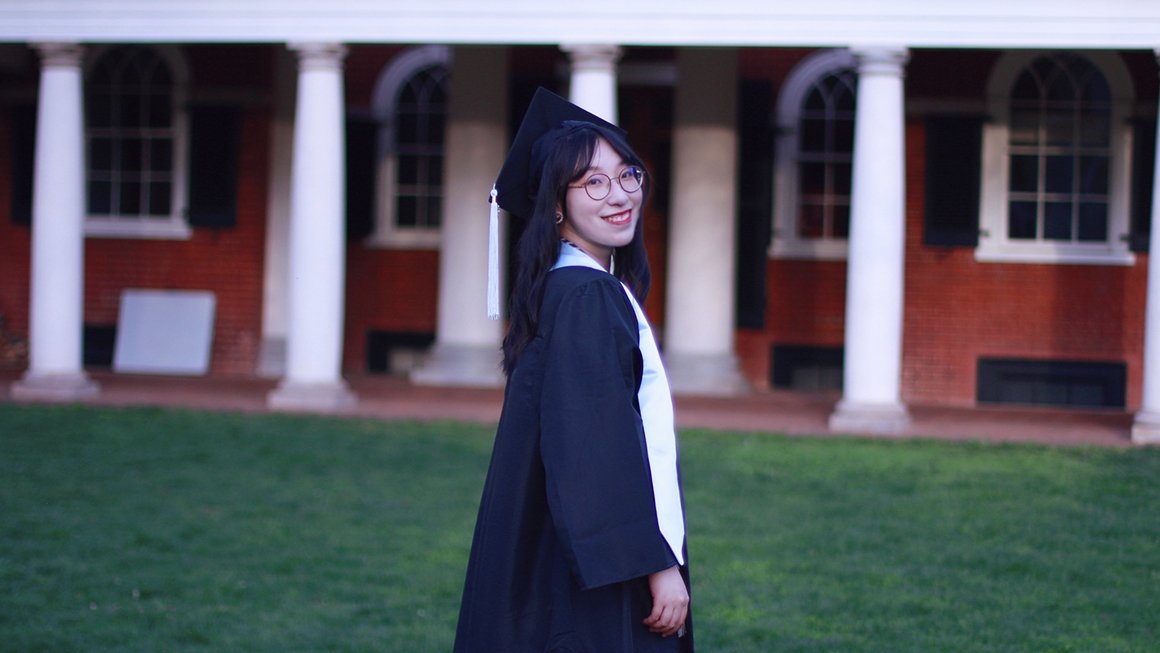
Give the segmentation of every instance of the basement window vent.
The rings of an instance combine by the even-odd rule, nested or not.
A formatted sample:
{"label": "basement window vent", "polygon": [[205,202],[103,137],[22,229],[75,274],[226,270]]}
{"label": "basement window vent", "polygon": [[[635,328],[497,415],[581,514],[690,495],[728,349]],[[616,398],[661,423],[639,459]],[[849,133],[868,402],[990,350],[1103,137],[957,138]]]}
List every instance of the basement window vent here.
{"label": "basement window vent", "polygon": [[82,339],[82,361],[84,366],[90,368],[111,368],[113,364],[116,336],[116,325],[106,325],[84,324]]}
{"label": "basement window vent", "polygon": [[773,387],[778,388],[805,391],[820,391],[841,390],[843,375],[843,360],[844,350],[840,347],[805,346],[797,345],[774,345],[771,349],[771,382]]}
{"label": "basement window vent", "polygon": [[433,344],[435,337],[434,333],[370,330],[367,335],[366,364],[368,372],[382,374],[405,374],[416,368],[421,362],[429,347]]}
{"label": "basement window vent", "polygon": [[1083,408],[1124,408],[1126,401],[1126,365],[1121,362],[1058,361],[980,358],[978,362],[977,385],[977,399],[980,403],[1042,405]]}

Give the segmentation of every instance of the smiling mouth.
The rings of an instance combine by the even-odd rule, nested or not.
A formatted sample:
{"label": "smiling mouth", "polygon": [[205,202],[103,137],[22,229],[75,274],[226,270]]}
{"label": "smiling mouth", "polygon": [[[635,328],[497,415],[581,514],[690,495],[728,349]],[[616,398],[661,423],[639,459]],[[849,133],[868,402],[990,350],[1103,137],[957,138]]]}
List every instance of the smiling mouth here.
{"label": "smiling mouth", "polygon": [[614,225],[623,225],[628,224],[631,220],[631,211],[627,211],[608,216],[603,218],[605,221]]}

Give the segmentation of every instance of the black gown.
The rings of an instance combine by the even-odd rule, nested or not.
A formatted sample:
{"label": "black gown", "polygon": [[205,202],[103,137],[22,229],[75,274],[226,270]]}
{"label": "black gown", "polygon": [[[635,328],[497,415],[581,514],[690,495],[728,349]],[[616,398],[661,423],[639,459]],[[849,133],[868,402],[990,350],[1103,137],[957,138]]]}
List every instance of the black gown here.
{"label": "black gown", "polygon": [[[527,345],[509,379],[474,534],[454,648],[455,653],[598,653],[691,652],[693,647],[691,611],[684,637],[661,638],[642,624],[653,608],[647,575],[678,564],[658,525],[644,432],[637,399],[642,370],[637,318],[620,282],[605,272],[585,267],[564,267],[548,273],[537,336]],[[681,569],[688,585],[687,567]]]}

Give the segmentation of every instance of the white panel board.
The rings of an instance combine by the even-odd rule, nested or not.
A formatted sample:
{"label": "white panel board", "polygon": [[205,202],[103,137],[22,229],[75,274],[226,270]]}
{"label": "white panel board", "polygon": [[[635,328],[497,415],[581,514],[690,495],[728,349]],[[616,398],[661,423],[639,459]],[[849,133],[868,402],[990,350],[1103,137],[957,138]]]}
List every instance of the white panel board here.
{"label": "white panel board", "polygon": [[117,372],[187,375],[205,375],[209,370],[216,296],[210,291],[186,291],[125,289],[121,296],[114,354],[113,369]]}

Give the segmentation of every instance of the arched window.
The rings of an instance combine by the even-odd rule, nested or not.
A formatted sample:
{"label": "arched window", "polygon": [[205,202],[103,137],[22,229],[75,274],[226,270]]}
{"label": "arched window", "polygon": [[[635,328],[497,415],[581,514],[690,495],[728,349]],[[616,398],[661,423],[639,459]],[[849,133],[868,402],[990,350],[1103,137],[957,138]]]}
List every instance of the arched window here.
{"label": "arched window", "polygon": [[376,83],[373,111],[379,124],[378,157],[378,194],[376,198],[376,224],[370,242],[379,246],[435,248],[439,246],[439,232],[442,219],[444,142],[451,52],[446,46],[427,46],[407,51],[386,67]]}
{"label": "arched window", "polygon": [[985,126],[983,160],[983,197],[980,220],[981,228],[977,257],[981,260],[1009,261],[1128,264],[1134,259],[1127,248],[1130,136],[1125,117],[1131,98],[1131,86],[1122,62],[1112,53],[1056,53],[1019,53],[1006,56],[997,65],[989,87],[992,122]]}
{"label": "arched window", "polygon": [[184,199],[185,140],[184,115],[179,109],[183,104],[185,77],[182,61],[173,50],[142,46],[117,46],[96,52],[87,71],[86,86],[86,175],[87,211],[86,232],[90,235],[141,237],[187,237],[191,231],[180,215]]}
{"label": "arched window", "polygon": [[818,52],[803,60],[788,77],[778,101],[777,112],[778,135],[776,147],[774,233],[770,254],[776,257],[838,259],[845,257],[849,230],[853,142],[857,78],[852,55],[846,49]]}

